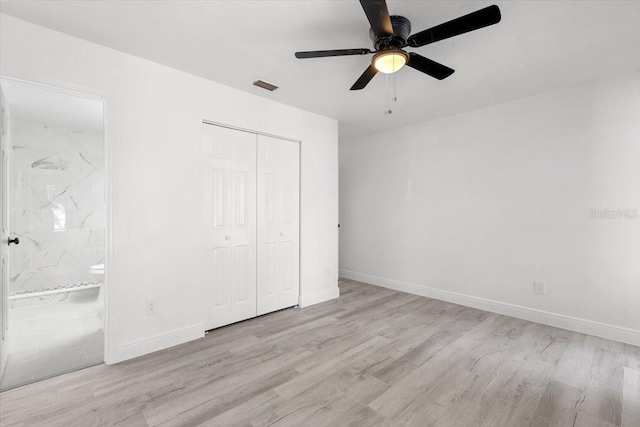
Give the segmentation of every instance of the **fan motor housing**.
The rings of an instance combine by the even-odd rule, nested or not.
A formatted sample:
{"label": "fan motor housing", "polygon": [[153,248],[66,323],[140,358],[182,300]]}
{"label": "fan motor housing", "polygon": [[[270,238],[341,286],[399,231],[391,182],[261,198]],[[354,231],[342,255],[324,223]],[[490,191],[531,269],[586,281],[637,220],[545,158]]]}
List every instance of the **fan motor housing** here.
{"label": "fan motor housing", "polygon": [[371,28],[369,34],[372,41],[374,42],[374,46],[376,50],[387,47],[391,47],[402,48],[407,46],[407,40],[411,32],[411,25],[410,20],[402,16],[392,15],[390,17],[392,24],[394,34],[390,37],[377,37]]}

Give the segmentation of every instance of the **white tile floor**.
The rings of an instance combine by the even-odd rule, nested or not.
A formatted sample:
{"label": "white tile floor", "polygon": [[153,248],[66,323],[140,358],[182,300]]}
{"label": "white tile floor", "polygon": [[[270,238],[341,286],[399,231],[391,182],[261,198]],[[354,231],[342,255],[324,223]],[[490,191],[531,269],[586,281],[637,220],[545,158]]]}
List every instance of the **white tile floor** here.
{"label": "white tile floor", "polygon": [[88,290],[68,293],[56,298],[57,302],[25,306],[17,304],[9,311],[9,354],[4,374],[0,382],[0,389],[4,390],[88,366],[102,363],[104,359],[104,339],[102,322],[104,309],[103,302],[98,299],[97,289]]}

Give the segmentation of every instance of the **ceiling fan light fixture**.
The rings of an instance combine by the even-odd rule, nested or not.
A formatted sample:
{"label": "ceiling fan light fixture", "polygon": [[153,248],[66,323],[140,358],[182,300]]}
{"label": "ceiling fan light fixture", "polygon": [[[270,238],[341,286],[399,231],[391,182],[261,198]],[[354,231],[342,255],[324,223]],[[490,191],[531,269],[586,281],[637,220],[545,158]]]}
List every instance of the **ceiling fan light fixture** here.
{"label": "ceiling fan light fixture", "polygon": [[379,72],[387,74],[394,73],[401,69],[408,61],[409,57],[407,53],[399,49],[390,49],[376,53],[372,59],[372,64]]}
{"label": "ceiling fan light fixture", "polygon": [[364,48],[295,52],[295,57],[301,59],[355,55],[374,54],[371,63],[351,87],[350,90],[360,90],[365,88],[378,72],[387,74],[396,72],[406,65],[424,74],[439,80],[443,80],[453,74],[454,70],[444,65],[429,59],[415,52],[408,54],[402,49],[406,47],[417,48],[496,24],[501,21],[501,13],[498,6],[492,5],[467,14],[411,35],[411,21],[405,17],[397,15],[390,15],[387,7],[386,0],[359,0],[370,26],[370,35],[375,51]]}

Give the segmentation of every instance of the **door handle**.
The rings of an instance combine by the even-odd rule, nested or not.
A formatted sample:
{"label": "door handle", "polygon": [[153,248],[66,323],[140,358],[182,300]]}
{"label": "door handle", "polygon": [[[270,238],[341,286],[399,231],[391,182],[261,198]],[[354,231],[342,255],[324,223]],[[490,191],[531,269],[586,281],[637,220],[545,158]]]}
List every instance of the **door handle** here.
{"label": "door handle", "polygon": [[280,232],[280,236],[284,236],[285,233],[284,232]]}
{"label": "door handle", "polygon": [[11,245],[12,243],[18,245],[20,243],[20,239],[17,237],[13,238],[9,238],[8,241],[8,245]]}
{"label": "door handle", "polygon": [[231,236],[230,235],[226,235],[225,238],[225,240],[230,240]]}

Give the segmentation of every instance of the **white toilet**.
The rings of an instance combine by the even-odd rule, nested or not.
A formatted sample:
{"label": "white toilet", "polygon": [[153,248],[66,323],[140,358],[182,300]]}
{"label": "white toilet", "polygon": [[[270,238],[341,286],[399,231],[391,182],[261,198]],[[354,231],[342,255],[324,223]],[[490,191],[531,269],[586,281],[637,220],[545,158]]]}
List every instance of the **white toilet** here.
{"label": "white toilet", "polygon": [[102,281],[102,277],[104,274],[104,264],[98,264],[90,267],[90,272],[91,274],[100,275],[100,281]]}

